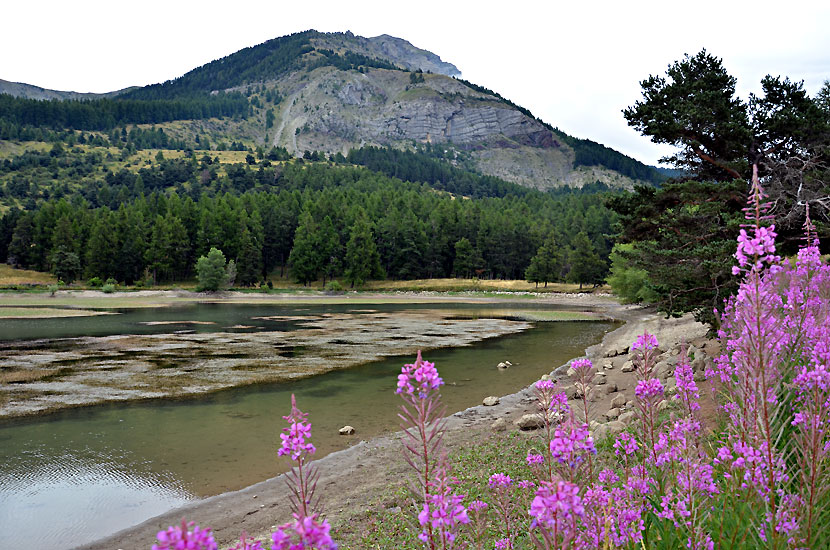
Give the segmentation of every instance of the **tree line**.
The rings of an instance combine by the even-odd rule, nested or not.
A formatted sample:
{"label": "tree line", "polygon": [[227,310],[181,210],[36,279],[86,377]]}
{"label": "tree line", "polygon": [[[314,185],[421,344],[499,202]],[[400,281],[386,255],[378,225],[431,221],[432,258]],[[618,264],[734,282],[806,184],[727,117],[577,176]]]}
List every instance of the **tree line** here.
{"label": "tree line", "polygon": [[[403,182],[362,168],[291,162],[281,167],[281,175],[273,185],[237,192],[206,188],[197,199],[170,188],[160,188],[107,204],[94,204],[79,195],[43,201],[30,210],[10,210],[0,221],[0,260],[22,267],[60,272],[65,278],[112,278],[126,283],[173,281],[193,277],[196,260],[215,247],[236,263],[238,285],[257,285],[275,272],[290,273],[300,283],[346,276],[352,283],[383,276],[399,279],[459,276],[468,277],[522,279],[544,243],[555,242],[552,269],[531,271],[531,280],[542,282],[570,279],[582,283],[601,282],[612,243],[609,236],[613,218],[598,195],[565,194],[556,197],[535,191],[526,195],[460,200],[422,184]],[[583,262],[574,250],[586,250],[592,257]],[[67,272],[59,264],[75,265],[66,259],[77,259],[77,267]]]}

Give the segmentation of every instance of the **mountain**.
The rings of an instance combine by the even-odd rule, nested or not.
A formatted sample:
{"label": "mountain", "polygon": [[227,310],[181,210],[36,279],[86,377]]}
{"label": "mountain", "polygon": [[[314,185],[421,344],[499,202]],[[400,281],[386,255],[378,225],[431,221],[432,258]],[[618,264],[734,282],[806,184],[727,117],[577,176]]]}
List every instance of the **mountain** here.
{"label": "mountain", "polygon": [[111,92],[103,93],[85,93],[70,91],[60,91],[48,89],[33,85],[8,81],[0,79],[0,94],[7,94],[15,97],[40,100],[83,100],[98,99],[108,97],[113,97],[133,88]]}
{"label": "mountain", "polygon": [[[75,106],[66,101],[69,112],[57,116],[53,104],[41,117],[31,115],[42,106],[23,100],[0,102],[0,117],[21,125],[59,121],[59,126],[83,130],[106,130],[130,124],[153,124],[164,129],[172,139],[197,146],[204,144],[242,143],[259,148],[282,147],[295,156],[302,156],[306,151],[348,155],[349,150],[372,146],[411,150],[425,146],[443,148],[442,155],[454,166],[542,190],[565,185],[576,187],[598,182],[614,187],[630,187],[638,182],[656,183],[664,179],[656,170],[597,143],[570,137],[494,92],[461,79],[461,72],[452,64],[404,40],[386,35],[367,39],[350,33],[324,33],[308,31],[274,39],[239,51],[195,69],[172,81],[119,92]],[[66,93],[43,90],[42,98],[79,99]],[[37,98],[30,89],[23,96]]]}

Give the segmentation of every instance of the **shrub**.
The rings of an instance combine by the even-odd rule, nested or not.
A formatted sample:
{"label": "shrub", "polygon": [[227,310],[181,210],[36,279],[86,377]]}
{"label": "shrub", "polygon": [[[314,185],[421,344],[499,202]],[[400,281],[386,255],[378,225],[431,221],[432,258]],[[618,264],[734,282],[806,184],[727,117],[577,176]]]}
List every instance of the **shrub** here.
{"label": "shrub", "polygon": [[116,289],[116,285],[113,284],[108,282],[102,286],[101,291],[108,294],[113,293]]}

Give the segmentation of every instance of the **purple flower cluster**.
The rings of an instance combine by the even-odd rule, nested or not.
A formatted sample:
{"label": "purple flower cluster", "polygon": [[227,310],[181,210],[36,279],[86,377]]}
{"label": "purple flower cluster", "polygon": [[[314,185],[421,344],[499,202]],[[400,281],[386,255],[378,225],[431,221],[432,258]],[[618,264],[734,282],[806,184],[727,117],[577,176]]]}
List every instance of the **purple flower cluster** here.
{"label": "purple flower cluster", "polygon": [[565,481],[560,480],[553,482],[542,482],[536,491],[536,495],[531,504],[529,514],[533,518],[531,528],[540,528],[552,532],[563,532],[573,525],[572,520],[583,516],[585,511],[579,488],[576,484]]}
{"label": "purple flower cluster", "polygon": [[635,341],[630,347],[631,351],[639,350],[644,351],[649,350],[653,350],[658,348],[659,344],[656,337],[648,332],[644,332],[643,334],[638,336]]}
{"label": "purple flower cluster", "polygon": [[313,444],[306,441],[311,437],[311,424],[306,422],[307,414],[302,412],[297,408],[295,396],[292,393],[292,410],[290,415],[282,417],[289,422],[289,427],[284,429],[280,437],[282,440],[281,446],[278,452],[278,456],[290,455],[291,459],[297,461],[302,457],[313,454],[316,450]]}
{"label": "purple flower cluster", "polygon": [[561,464],[565,464],[572,468],[576,467],[578,464],[584,460],[587,454],[596,454],[596,449],[587,424],[575,425],[569,422],[555,430],[549,446],[552,459]]}
{"label": "purple flower cluster", "polygon": [[245,533],[243,533],[238,542],[232,547],[227,550],[264,550],[261,542],[257,540],[249,539]]}
{"label": "purple flower cluster", "polygon": [[676,366],[675,373],[676,387],[678,392],[674,399],[681,401],[686,409],[686,412],[691,413],[700,410],[699,402],[700,397],[698,388],[694,380],[694,373],[688,361],[682,361]]}
{"label": "purple flower cluster", "polygon": [[337,550],[337,545],[330,536],[330,524],[325,520],[319,521],[316,513],[304,517],[294,514],[294,520],[278,527],[272,535],[272,543],[271,550]]}
{"label": "purple flower cluster", "polygon": [[651,400],[657,398],[662,397],[664,390],[663,386],[658,378],[651,378],[651,379],[639,381],[635,389],[635,396],[642,400]]}
{"label": "purple flower cluster", "polygon": [[418,517],[423,530],[418,536],[422,541],[429,542],[431,534],[437,537],[443,548],[450,548],[456,539],[459,526],[470,522],[466,509],[461,503],[465,496],[453,493],[452,487],[457,481],[453,478],[448,478],[444,469],[439,467],[435,480],[430,485],[430,491],[426,496],[426,501]]}
{"label": "purple flower cluster", "polygon": [[156,535],[159,543],[152,546],[152,550],[217,550],[217,544],[214,539],[210,528],[202,529],[193,522],[186,522],[183,519],[180,526],[171,526],[166,531],[161,531]]}
{"label": "purple flower cluster", "polygon": [[496,473],[491,475],[489,479],[488,484],[490,488],[506,488],[512,486],[512,480],[509,475],[501,473]]}
{"label": "purple flower cluster", "polygon": [[397,389],[395,393],[413,395],[417,390],[418,398],[425,399],[434,390],[439,388],[443,384],[443,380],[438,376],[438,372],[434,364],[423,360],[419,349],[415,364],[407,364],[402,367],[402,371],[398,378]]}

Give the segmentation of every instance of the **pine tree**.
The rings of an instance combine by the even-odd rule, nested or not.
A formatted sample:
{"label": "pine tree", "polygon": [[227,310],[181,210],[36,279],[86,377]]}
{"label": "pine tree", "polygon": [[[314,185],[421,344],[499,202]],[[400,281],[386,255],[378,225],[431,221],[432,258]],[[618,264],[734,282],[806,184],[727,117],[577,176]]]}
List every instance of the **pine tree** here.
{"label": "pine tree", "polygon": [[598,284],[602,282],[603,277],[606,267],[604,263],[596,252],[593,244],[585,231],[580,231],[572,241],[573,248],[569,255],[570,271],[567,278],[572,282],[579,283],[581,289],[584,283]]}
{"label": "pine tree", "polygon": [[299,224],[295,233],[294,244],[289,255],[289,259],[295,279],[300,283],[306,285],[310,282],[315,280],[320,269],[321,261],[319,246],[319,226],[307,209],[300,214]]}
{"label": "pine tree", "polygon": [[541,245],[536,254],[532,259],[525,273],[526,280],[537,284],[542,281],[547,288],[547,283],[558,280],[561,272],[561,262],[562,256],[553,233],[550,233],[545,242]]}
{"label": "pine tree", "polygon": [[353,287],[361,285],[371,277],[382,278],[384,274],[380,262],[380,257],[375,244],[371,224],[362,208],[358,213],[351,230],[350,237],[346,247],[345,268],[345,280]]}
{"label": "pine tree", "polygon": [[199,283],[197,289],[199,291],[216,291],[224,288],[227,283],[228,275],[225,257],[221,250],[215,248],[211,248],[207,256],[201,256],[198,260],[196,266],[196,270]]}

